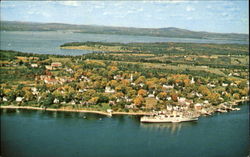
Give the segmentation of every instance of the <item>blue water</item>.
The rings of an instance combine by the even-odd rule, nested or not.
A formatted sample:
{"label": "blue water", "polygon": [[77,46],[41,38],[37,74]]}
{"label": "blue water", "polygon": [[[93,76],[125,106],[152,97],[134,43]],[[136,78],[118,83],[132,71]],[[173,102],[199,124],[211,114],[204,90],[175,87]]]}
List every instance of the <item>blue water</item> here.
{"label": "blue water", "polygon": [[249,152],[249,105],[242,105],[240,111],[233,111],[229,113],[217,114],[213,116],[200,118],[197,122],[189,122],[177,124],[168,123],[162,124],[143,124],[139,122],[139,117],[133,116],[114,116],[111,118],[99,115],[90,114],[52,112],[32,111],[22,110],[18,113],[14,110],[1,110],[1,151],[3,157],[97,157],[190,157],[246,157]]}
{"label": "blue water", "polygon": [[248,44],[248,41],[226,40],[213,40],[201,39],[179,38],[156,37],[144,36],[120,35],[95,34],[74,33],[68,32],[53,31],[51,32],[45,31],[47,32],[40,32],[20,31],[16,31],[8,32],[0,31],[0,49],[5,50],[12,50],[24,52],[38,53],[47,54],[73,55],[79,55],[91,52],[93,51],[79,50],[66,50],[60,49],[60,45],[69,42],[78,42],[91,41],[114,42],[128,43],[131,42],[180,42],[201,43],[215,43],[219,44],[226,43]]}

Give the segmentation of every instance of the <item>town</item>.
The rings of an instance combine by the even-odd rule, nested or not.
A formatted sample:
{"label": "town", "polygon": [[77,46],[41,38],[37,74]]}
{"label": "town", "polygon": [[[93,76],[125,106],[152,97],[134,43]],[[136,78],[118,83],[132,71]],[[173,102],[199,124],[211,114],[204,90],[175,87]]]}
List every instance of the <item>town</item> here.
{"label": "town", "polygon": [[[1,73],[2,73],[0,94],[1,98],[1,106],[28,106],[48,109],[65,110],[83,110],[109,112],[117,113],[148,114],[158,112],[163,112],[169,114],[176,112],[186,115],[211,115],[215,112],[224,112],[240,109],[235,107],[239,101],[244,101],[248,100],[249,87],[247,63],[243,64],[235,63],[227,66],[220,67],[220,64],[211,66],[203,64],[190,66],[188,61],[203,58],[203,63],[208,58],[218,59],[229,56],[227,54],[218,56],[212,54],[208,55],[202,55],[197,57],[186,54],[178,44],[177,50],[183,53],[170,55],[167,58],[172,58],[172,63],[164,61],[157,63],[152,59],[166,57],[159,54],[144,50],[148,53],[144,53],[142,49],[139,53],[135,53],[127,48],[128,52],[115,51],[107,52],[96,52],[80,56],[63,56],[35,54],[5,51],[1,51]],[[224,51],[228,49],[239,52],[241,60],[247,60],[248,54],[244,53],[248,46],[240,46],[239,50],[221,46],[220,49]],[[234,54],[232,61],[236,60],[237,55]],[[183,57],[188,59],[183,63]],[[196,45],[201,46],[194,43],[194,52]],[[173,43],[172,49],[166,51],[175,49]],[[236,66],[236,70],[231,68]],[[105,47],[106,51],[109,49]]]}

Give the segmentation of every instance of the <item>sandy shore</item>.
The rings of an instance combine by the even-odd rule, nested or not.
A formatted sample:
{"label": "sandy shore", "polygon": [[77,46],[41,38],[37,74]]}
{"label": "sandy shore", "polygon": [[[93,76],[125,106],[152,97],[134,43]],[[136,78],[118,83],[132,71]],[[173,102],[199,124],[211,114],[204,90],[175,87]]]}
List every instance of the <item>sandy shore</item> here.
{"label": "sandy shore", "polygon": [[[58,109],[46,108],[46,112],[47,111],[51,111],[66,112],[72,112],[89,113],[99,114],[102,115],[111,116],[110,113],[101,111],[86,110],[66,109]],[[12,105],[8,106],[0,106],[1,109],[19,109],[36,110],[45,110],[44,108],[37,107],[23,106],[15,106]],[[112,115],[151,115],[151,113],[143,112],[112,112]]]}

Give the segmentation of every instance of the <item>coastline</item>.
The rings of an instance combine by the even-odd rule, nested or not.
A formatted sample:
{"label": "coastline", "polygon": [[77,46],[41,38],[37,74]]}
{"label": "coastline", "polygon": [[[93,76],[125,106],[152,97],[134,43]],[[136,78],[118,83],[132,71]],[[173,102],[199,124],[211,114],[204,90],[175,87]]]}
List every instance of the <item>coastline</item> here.
{"label": "coastline", "polygon": [[[10,105],[8,106],[0,106],[0,109],[19,109],[36,110],[52,111],[65,112],[72,112],[87,113],[91,113],[103,115],[107,116],[111,116],[111,114],[107,112],[101,111],[89,110],[85,110],[79,109],[81,110],[71,109],[60,109],[46,108],[46,109],[39,107],[23,106],[16,106]],[[147,112],[112,112],[112,115],[151,115],[151,113]]]}
{"label": "coastline", "polygon": [[[103,115],[107,116],[118,115],[139,115],[143,116],[152,115],[152,113],[148,112],[114,112],[110,113],[102,111],[91,110],[81,109],[62,109],[44,108],[39,107],[23,106],[16,106],[12,105],[4,106],[0,105],[0,109],[18,109],[35,110],[41,110],[48,111],[65,112],[70,112],[87,113],[91,113]],[[245,102],[249,101],[249,99],[243,100],[235,100],[233,103],[237,106],[238,106],[240,102]],[[213,111],[212,115],[214,113]],[[202,115],[201,113],[200,117]]]}

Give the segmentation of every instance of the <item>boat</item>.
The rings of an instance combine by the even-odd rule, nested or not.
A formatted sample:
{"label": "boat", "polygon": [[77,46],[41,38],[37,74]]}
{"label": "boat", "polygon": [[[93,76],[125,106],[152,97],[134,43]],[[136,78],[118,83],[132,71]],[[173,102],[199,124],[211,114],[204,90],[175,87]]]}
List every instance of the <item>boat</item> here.
{"label": "boat", "polygon": [[147,123],[165,123],[170,122],[175,123],[182,122],[193,121],[197,121],[198,119],[198,117],[187,117],[176,115],[166,116],[168,115],[156,115],[154,116],[145,116],[141,117],[140,122]]}
{"label": "boat", "polygon": [[217,112],[223,113],[227,112],[227,110],[219,109],[217,109]]}

